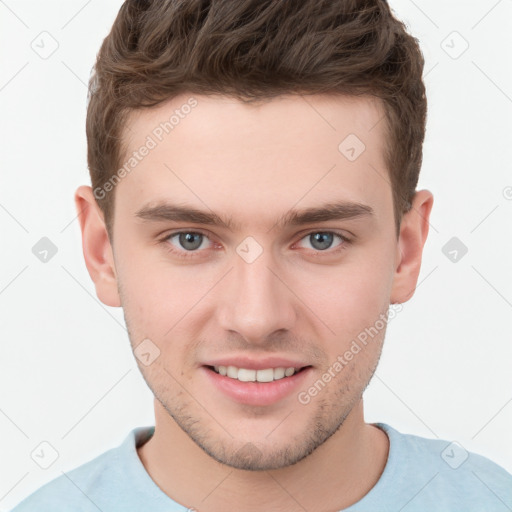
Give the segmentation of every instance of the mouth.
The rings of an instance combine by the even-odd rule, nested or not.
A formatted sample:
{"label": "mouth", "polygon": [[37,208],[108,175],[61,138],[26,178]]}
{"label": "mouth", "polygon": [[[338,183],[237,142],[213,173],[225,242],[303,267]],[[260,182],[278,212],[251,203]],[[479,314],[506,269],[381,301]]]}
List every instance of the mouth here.
{"label": "mouth", "polygon": [[252,369],[240,368],[233,366],[217,366],[205,365],[206,368],[222,376],[243,382],[253,382],[266,383],[291,377],[311,367],[311,365],[298,368],[292,367],[281,367],[256,370]]}
{"label": "mouth", "polygon": [[283,400],[304,387],[305,378],[314,370],[311,365],[297,368],[289,367],[268,368],[259,370],[239,368],[232,366],[224,367],[220,366],[204,365],[201,368],[209,385],[206,389],[213,389],[229,399],[240,404],[256,406],[267,406]]}

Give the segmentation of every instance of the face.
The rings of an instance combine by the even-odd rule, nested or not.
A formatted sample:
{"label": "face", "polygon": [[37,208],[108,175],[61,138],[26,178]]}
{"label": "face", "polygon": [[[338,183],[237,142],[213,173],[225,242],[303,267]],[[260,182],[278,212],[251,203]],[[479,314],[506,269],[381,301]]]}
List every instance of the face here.
{"label": "face", "polygon": [[[196,95],[193,108],[184,108],[191,95],[184,95],[156,108],[132,114],[126,134],[127,159],[151,138],[156,143],[116,187],[113,253],[119,294],[133,349],[143,342],[147,365],[137,361],[145,380],[164,410],[211,458],[240,469],[276,469],[296,463],[312,452],[337,431],[361,396],[378,364],[385,332],[383,320],[393,299],[393,281],[399,255],[393,212],[392,195],[383,158],[385,138],[382,106],[369,98],[287,96],[256,105],[246,105],[231,98]],[[294,367],[306,369],[278,380],[281,370],[259,372],[261,379],[276,378],[273,382],[246,382],[216,373],[211,367],[228,365],[249,370]],[[353,342],[377,325],[381,328],[356,352]],[[161,126],[176,110],[180,113],[167,133]],[[259,373],[242,371],[238,377],[252,379]],[[185,209],[195,209],[204,214],[194,216]],[[353,347],[350,361],[343,355]]]}

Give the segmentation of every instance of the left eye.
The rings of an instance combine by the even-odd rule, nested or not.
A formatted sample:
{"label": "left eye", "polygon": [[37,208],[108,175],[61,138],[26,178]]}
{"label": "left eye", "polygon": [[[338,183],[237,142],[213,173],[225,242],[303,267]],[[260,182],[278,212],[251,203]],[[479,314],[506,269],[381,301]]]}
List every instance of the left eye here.
{"label": "left eye", "polygon": [[302,241],[305,240],[309,241],[313,249],[319,251],[324,251],[328,249],[332,246],[334,238],[336,237],[340,239],[342,243],[347,241],[347,239],[341,235],[331,232],[325,232],[319,231],[310,233],[300,240]]}

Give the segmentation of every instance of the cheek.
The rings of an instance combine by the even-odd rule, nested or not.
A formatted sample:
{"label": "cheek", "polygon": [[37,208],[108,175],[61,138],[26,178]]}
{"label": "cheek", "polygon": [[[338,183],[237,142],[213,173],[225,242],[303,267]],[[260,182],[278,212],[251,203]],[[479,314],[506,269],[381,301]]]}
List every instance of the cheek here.
{"label": "cheek", "polygon": [[125,317],[134,343],[140,338],[148,337],[158,339],[174,324],[172,314],[177,311],[179,300],[176,293],[169,292],[169,284],[155,266],[146,267],[142,264],[130,264],[126,261],[118,272],[118,278],[120,285],[121,299]]}
{"label": "cheek", "polygon": [[336,333],[336,337],[341,337],[346,340],[356,336],[361,331],[374,324],[381,314],[388,310],[390,298],[392,279],[392,266],[387,264],[385,258],[379,261],[365,260],[361,257],[354,265],[340,265],[339,269],[332,269],[328,276],[323,280],[323,289],[321,293],[318,286],[320,282],[316,283],[315,292],[309,295],[312,302],[311,307],[326,324]]}
{"label": "cheek", "polygon": [[190,272],[184,271],[185,267],[173,266],[165,258],[165,250],[161,247],[149,246],[145,248],[136,248],[138,243],[124,244],[120,240],[119,254],[123,255],[121,260],[115,263],[123,299],[123,308],[142,325],[157,322],[155,323],[165,322],[172,325],[173,317],[182,313],[183,308],[195,298],[198,292],[198,286]]}
{"label": "cheek", "polygon": [[158,360],[168,368],[182,367],[181,361],[193,365],[196,352],[196,345],[202,338],[202,331],[205,326],[205,308],[209,308],[208,294],[218,279],[218,275],[212,271],[204,271],[200,273],[191,266],[172,266],[167,262],[153,260],[150,265],[141,258],[138,263],[133,258],[129,266],[126,261],[118,277],[123,284],[122,303],[132,345],[135,346],[147,337],[159,347],[162,357]]}

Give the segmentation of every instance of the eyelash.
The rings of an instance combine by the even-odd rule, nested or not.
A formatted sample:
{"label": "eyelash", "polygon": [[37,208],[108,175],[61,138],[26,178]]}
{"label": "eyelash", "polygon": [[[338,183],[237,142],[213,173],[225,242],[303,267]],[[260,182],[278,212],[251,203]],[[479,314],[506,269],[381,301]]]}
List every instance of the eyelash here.
{"label": "eyelash", "polygon": [[[187,251],[185,250],[181,251],[174,249],[172,245],[167,242],[178,234],[200,234],[207,238],[210,238],[208,234],[200,230],[194,229],[196,230],[184,230],[172,232],[159,240],[159,242],[164,244],[167,251],[181,259],[189,259],[195,257],[197,253],[202,252],[202,250]],[[310,235],[318,233],[327,234],[332,234],[340,238],[342,243],[333,250],[327,249],[323,251],[319,250],[315,250],[315,256],[320,255],[324,253],[330,255],[335,255],[345,250],[352,240],[345,236],[335,231],[322,230],[313,230],[303,235],[299,240],[299,242]]]}

